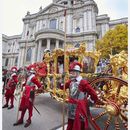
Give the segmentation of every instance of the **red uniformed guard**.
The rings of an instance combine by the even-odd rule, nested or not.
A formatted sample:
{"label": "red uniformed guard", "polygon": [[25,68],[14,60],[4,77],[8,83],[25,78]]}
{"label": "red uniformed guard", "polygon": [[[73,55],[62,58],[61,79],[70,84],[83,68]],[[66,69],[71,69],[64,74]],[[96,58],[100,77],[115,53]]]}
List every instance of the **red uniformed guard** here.
{"label": "red uniformed guard", "polygon": [[31,123],[31,118],[33,114],[33,106],[35,95],[35,91],[34,93],[35,88],[35,84],[39,89],[40,90],[42,90],[42,86],[40,82],[38,80],[35,75],[34,67],[31,65],[27,68],[28,70],[27,77],[25,85],[23,87],[23,92],[20,105],[19,107],[19,111],[21,111],[21,116],[19,120],[15,123],[14,122],[14,126],[18,125],[23,124],[23,121],[26,110],[28,109],[29,115],[29,116],[24,126],[24,127],[28,127]]}
{"label": "red uniformed guard", "polygon": [[[17,81],[18,83],[18,78],[16,74],[17,70],[17,68],[16,67],[12,67],[11,70],[11,75],[9,79],[5,88],[6,92],[5,93],[6,104],[1,108],[6,108],[7,107],[9,108],[7,109],[12,109],[14,106],[14,92],[16,87]],[[12,106],[8,107],[9,99],[11,100],[11,105]]]}
{"label": "red uniformed guard", "polygon": [[[81,69],[82,65],[81,64],[77,62],[74,62],[70,64],[70,79],[65,85],[66,90],[68,87],[69,89],[70,94],[69,95],[69,99],[67,100],[68,104],[68,123],[67,130],[89,130],[91,129],[88,122],[88,117],[90,113],[89,108],[87,96],[88,95],[90,95],[92,101],[96,102],[98,99],[97,95],[94,89],[89,85],[87,81],[82,79],[82,76],[80,76]],[[87,95],[86,94],[84,93],[87,93]]]}

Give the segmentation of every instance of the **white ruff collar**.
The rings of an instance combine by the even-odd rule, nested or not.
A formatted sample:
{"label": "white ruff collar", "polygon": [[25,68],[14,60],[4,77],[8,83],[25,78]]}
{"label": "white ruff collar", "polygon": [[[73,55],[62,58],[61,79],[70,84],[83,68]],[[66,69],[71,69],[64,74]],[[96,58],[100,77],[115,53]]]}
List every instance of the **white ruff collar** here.
{"label": "white ruff collar", "polygon": [[82,80],[82,76],[79,76],[75,79],[79,82]]}

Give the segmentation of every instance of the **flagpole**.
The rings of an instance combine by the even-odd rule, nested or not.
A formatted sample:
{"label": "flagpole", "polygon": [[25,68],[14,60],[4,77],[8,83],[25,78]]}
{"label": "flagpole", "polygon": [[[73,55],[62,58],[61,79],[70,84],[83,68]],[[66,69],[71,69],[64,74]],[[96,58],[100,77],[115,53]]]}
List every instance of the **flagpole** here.
{"label": "flagpole", "polygon": [[[65,65],[66,61],[66,9],[65,7],[64,14],[65,19],[65,23],[64,26],[65,24],[64,29],[64,33],[65,31],[64,36],[64,72],[66,75],[66,63]],[[64,130],[65,118],[65,77],[67,76],[64,76],[64,82],[63,95],[63,126],[62,130]]]}

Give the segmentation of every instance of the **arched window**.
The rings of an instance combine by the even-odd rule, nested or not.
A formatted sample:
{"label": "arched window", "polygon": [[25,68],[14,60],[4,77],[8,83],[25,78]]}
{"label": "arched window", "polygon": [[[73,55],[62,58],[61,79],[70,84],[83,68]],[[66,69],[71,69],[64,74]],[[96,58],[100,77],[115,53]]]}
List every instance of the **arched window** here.
{"label": "arched window", "polygon": [[76,32],[80,32],[80,28],[78,26],[76,29]]}
{"label": "arched window", "polygon": [[56,19],[52,19],[51,21],[50,19],[50,28],[52,29],[56,29],[56,24],[57,20]]}
{"label": "arched window", "polygon": [[16,57],[15,62],[15,66],[17,66],[18,58],[19,57]]}
{"label": "arched window", "polygon": [[30,47],[27,51],[26,60],[27,61],[31,61],[32,49]]}
{"label": "arched window", "polygon": [[5,66],[8,66],[8,60],[9,62],[8,57],[5,62]]}

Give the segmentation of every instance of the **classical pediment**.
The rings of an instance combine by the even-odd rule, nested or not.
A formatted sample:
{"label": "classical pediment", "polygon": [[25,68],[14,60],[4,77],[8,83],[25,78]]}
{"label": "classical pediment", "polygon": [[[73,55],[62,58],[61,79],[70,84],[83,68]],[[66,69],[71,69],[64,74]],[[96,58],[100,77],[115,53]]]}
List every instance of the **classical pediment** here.
{"label": "classical pediment", "polygon": [[45,8],[41,10],[40,10],[38,14],[43,14],[54,13],[58,11],[63,10],[65,7],[66,6],[55,3],[53,3],[51,4]]}

